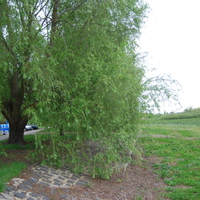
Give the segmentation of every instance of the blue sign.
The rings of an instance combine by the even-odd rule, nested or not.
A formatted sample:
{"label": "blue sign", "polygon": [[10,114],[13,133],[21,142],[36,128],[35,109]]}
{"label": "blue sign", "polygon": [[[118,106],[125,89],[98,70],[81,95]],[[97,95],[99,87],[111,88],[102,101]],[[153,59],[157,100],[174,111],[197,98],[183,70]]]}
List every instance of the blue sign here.
{"label": "blue sign", "polygon": [[4,135],[9,134],[9,123],[5,123],[7,124],[0,124],[0,133],[2,133]]}

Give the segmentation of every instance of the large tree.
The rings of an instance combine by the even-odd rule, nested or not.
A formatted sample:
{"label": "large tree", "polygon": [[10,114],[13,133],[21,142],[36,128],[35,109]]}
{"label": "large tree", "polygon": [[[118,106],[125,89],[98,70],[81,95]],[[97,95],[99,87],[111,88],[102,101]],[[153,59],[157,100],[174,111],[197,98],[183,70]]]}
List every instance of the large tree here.
{"label": "large tree", "polygon": [[[0,49],[1,53],[0,66],[0,72],[1,76],[0,83],[0,90],[1,94],[0,101],[1,110],[4,117],[8,120],[10,127],[10,131],[8,143],[15,143],[24,144],[24,128],[31,116],[31,112],[39,112],[43,110],[46,116],[42,118],[54,124],[59,120],[67,127],[72,126],[77,128],[81,132],[88,132],[89,130],[101,132],[112,131],[130,127],[131,122],[133,122],[138,111],[138,98],[142,92],[140,85],[143,74],[142,69],[138,68],[135,50],[137,39],[145,8],[144,4],[139,0],[128,0],[124,1],[118,0],[76,0],[72,1],[56,0],[0,0]],[[54,119],[59,110],[59,117]]]}

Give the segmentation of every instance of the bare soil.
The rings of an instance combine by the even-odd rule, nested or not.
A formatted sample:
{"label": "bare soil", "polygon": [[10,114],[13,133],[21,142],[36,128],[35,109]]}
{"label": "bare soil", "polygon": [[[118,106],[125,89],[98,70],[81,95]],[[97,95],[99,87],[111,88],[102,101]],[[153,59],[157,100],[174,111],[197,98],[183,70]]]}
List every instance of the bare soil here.
{"label": "bare soil", "polygon": [[[127,168],[126,172],[123,171],[116,174],[109,180],[93,179],[92,184],[83,187],[79,186],[74,186],[67,189],[58,188],[56,189],[35,186],[32,191],[37,193],[42,192],[46,194],[50,199],[59,200],[63,199],[86,200],[140,200],[162,200],[166,199],[163,194],[165,191],[166,185],[153,170],[152,165],[160,162],[163,158],[151,156],[153,157],[144,157],[142,163],[136,165],[130,164]],[[32,164],[28,161],[26,157],[29,151],[26,150],[7,150],[7,156],[0,156],[1,162],[6,163],[13,162],[13,160],[16,160],[28,163],[28,167],[23,171],[19,177],[24,179],[28,179],[32,176],[31,166]]]}

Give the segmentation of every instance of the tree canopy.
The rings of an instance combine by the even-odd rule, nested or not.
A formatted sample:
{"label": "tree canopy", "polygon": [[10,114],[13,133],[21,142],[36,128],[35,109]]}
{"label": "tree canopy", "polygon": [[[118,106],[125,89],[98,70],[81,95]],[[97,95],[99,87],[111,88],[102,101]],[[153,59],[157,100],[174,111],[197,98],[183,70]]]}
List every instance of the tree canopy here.
{"label": "tree canopy", "polygon": [[135,116],[138,111],[138,98],[142,91],[140,87],[141,79],[143,75],[143,70],[137,66],[137,57],[135,52],[136,42],[144,15],[145,5],[139,0],[114,1],[110,0],[82,0],[69,1],[57,0],[48,0],[44,1],[36,0],[1,0],[0,3],[0,51],[1,49],[0,72],[1,75],[0,86],[1,97],[0,102],[2,114],[9,122],[10,128],[9,143],[24,143],[23,136],[25,126],[33,113],[40,113],[41,120],[46,121],[46,124],[57,124],[62,123],[65,127],[74,126],[78,131],[87,132],[90,130],[100,132],[107,132],[122,129],[129,126],[134,123]]}
{"label": "tree canopy", "polygon": [[[24,137],[24,128],[33,115],[44,125],[54,128],[56,134],[51,136],[51,143],[44,148],[43,144],[36,134],[36,149],[34,153],[42,155],[43,161],[55,161],[60,165],[62,158],[76,171],[86,169],[93,174],[108,178],[113,171],[112,163],[117,161],[124,162],[130,161],[130,152],[138,153],[135,147],[134,135],[136,131],[140,112],[143,107],[141,99],[145,100],[150,96],[148,92],[152,90],[157,96],[157,89],[163,91],[168,98],[171,94],[168,90],[152,85],[152,78],[144,83],[145,70],[140,64],[136,51],[138,38],[140,34],[140,28],[145,16],[145,11],[147,7],[142,0],[75,0],[71,1],[65,0],[0,0],[0,50],[1,54],[0,65],[0,106],[3,116],[8,120],[10,128],[8,143],[25,144]],[[70,132],[75,132],[76,140],[64,140],[60,135],[58,129]]]}

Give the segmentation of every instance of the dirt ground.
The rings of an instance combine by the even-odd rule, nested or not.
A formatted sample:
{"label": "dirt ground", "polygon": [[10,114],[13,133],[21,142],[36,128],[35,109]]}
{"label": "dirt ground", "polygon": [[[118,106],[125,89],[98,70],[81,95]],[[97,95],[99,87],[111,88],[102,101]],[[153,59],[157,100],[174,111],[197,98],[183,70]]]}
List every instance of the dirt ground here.
{"label": "dirt ground", "polygon": [[[62,199],[87,200],[141,200],[161,200],[166,199],[163,195],[167,186],[164,183],[159,177],[153,170],[152,165],[161,161],[162,158],[152,156],[147,158],[144,157],[142,163],[136,165],[130,164],[127,168],[126,172],[123,171],[116,174],[109,180],[93,179],[92,184],[84,187],[76,186],[67,189],[63,189],[59,188],[53,190],[50,188],[38,188],[37,184],[32,190],[39,192],[40,190],[44,193],[51,199],[58,200]],[[7,163],[11,161],[16,160],[20,161],[27,162],[26,157],[29,151],[23,150],[7,150],[7,156],[0,156],[1,162],[3,163]],[[21,173],[20,178],[26,179],[30,178],[32,173],[31,169],[31,165],[32,164],[28,163],[28,168]],[[59,197],[63,196],[63,198]]]}

